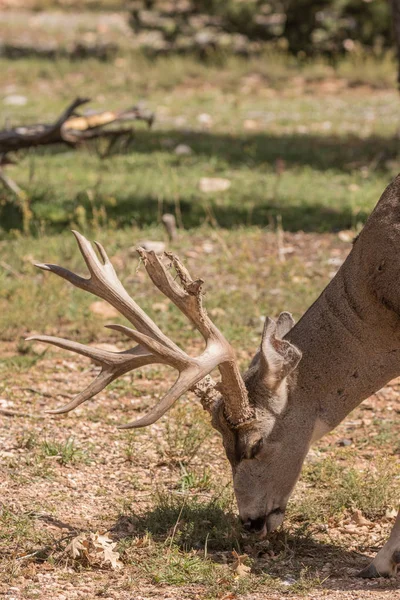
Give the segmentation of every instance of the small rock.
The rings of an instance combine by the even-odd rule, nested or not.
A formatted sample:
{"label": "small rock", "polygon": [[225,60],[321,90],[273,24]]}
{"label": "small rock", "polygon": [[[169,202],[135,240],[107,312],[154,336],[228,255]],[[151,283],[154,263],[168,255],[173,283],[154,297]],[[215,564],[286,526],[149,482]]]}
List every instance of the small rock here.
{"label": "small rock", "polygon": [[343,447],[347,447],[352,445],[352,440],[344,438],[342,439],[340,439],[337,443],[337,445]]}
{"label": "small rock", "polygon": [[170,243],[171,242],[175,240],[177,236],[176,219],[174,215],[170,213],[165,213],[162,217],[162,222],[167,232],[169,239]]}
{"label": "small rock", "polygon": [[258,130],[259,128],[259,124],[257,121],[250,119],[248,119],[244,121],[243,126],[245,130],[249,130],[251,131]]}
{"label": "small rock", "polygon": [[206,242],[203,242],[202,249],[206,254],[210,254],[214,251],[214,247],[212,243],[208,241],[204,241]]}
{"label": "small rock", "polygon": [[7,105],[16,106],[23,106],[27,104],[28,100],[25,96],[14,94],[16,95],[12,95],[6,96],[3,100],[3,104]]}
{"label": "small rock", "polygon": [[176,155],[180,156],[191,155],[192,153],[193,152],[191,147],[185,144],[179,144],[175,149],[174,151]]}
{"label": "small rock", "polygon": [[200,179],[199,186],[200,190],[205,193],[219,192],[224,191],[230,188],[231,184],[230,180],[222,178],[212,178],[204,177]]}
{"label": "small rock", "polygon": [[348,242],[352,242],[355,236],[354,232],[350,230],[343,230],[338,233],[338,236],[341,241]]}
{"label": "small rock", "polygon": [[208,127],[212,125],[213,121],[213,120],[212,116],[207,113],[202,113],[197,116],[197,121],[201,124]]}

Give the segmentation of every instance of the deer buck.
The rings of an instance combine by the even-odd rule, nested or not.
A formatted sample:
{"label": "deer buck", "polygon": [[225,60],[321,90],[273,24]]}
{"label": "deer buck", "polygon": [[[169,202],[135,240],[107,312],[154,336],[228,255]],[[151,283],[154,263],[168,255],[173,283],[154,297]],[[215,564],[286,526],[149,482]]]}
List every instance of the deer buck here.
{"label": "deer buck", "polygon": [[[207,315],[202,303],[202,279],[193,279],[177,257],[167,252],[168,264],[153,253],[139,248],[138,252],[154,285],[178,307],[204,337],[205,349],[199,357],[191,357],[170,340],[130,297],[119,280],[103,247],[96,242],[98,255],[87,239],[75,232],[79,247],[90,273],[90,278],[83,278],[62,267],[50,264],[38,264],[39,268],[56,274],[78,287],[105,300],[118,310],[136,329],[120,325],[108,325],[137,343],[132,349],[114,353],[55,337],[37,336],[29,338],[49,343],[93,359],[102,368],[97,378],[69,404],[49,412],[57,414],[68,412],[94,396],[113,380],[131,370],[153,363],[169,365],[178,371],[177,381],[150,413],[122,427],[133,428],[148,426],[162,417],[181,395],[191,390],[198,396],[203,406],[211,415],[212,425],[221,435],[226,454],[232,467],[233,481],[240,517],[246,529],[265,535],[274,530],[282,523],[288,499],[298,478],[310,445],[336,426],[362,401],[400,374],[400,175],[387,188],[354,244],[350,254],[328,286],[296,325],[288,312],[281,313],[276,322],[267,317],[259,348],[246,372],[241,375],[231,346]],[[359,574],[365,577],[394,576],[400,563],[400,511],[390,537],[371,564]],[[217,382],[209,375],[217,367],[221,381]],[[176,272],[176,279],[171,275],[171,266]]]}

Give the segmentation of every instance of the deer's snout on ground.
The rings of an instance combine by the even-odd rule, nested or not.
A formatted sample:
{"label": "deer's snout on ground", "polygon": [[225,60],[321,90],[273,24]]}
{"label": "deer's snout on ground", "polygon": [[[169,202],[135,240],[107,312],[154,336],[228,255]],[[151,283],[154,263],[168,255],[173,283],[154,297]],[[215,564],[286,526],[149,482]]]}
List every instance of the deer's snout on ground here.
{"label": "deer's snout on ground", "polygon": [[252,519],[250,518],[246,520],[241,519],[244,529],[249,532],[258,534],[262,537],[276,530],[281,524],[283,520],[284,516],[284,510],[278,508],[263,516]]}

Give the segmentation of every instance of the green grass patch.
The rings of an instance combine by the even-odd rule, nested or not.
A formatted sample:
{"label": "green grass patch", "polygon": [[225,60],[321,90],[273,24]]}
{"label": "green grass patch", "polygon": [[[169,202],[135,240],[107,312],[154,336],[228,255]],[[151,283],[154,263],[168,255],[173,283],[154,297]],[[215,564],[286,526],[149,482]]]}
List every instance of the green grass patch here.
{"label": "green grass patch", "polygon": [[[152,131],[138,123],[135,138],[128,148],[117,145],[109,159],[102,158],[102,143],[88,145],[76,151],[63,147],[42,148],[21,157],[19,164],[7,171],[27,194],[27,200],[23,207],[7,190],[0,190],[0,236],[16,235],[21,229],[39,235],[46,231],[57,232],[73,226],[85,230],[89,228],[145,226],[159,222],[162,212],[175,212],[186,229],[212,222],[228,228],[246,225],[269,226],[279,216],[286,230],[329,231],[353,227],[364,220],[388,182],[398,169],[398,99],[395,90],[367,94],[365,88],[349,87],[349,83],[374,83],[379,73],[395,75],[395,66],[389,57],[383,61],[359,56],[340,61],[335,69],[321,61],[299,63],[294,58],[272,53],[251,60],[227,59],[224,65],[205,65],[187,57],[164,58],[151,62],[140,56],[126,56],[111,65],[89,60],[77,66],[67,61],[24,60],[15,62],[0,60],[2,71],[7,72],[7,83],[28,99],[24,107],[7,106],[7,117],[13,125],[53,119],[74,96],[83,92],[94,99],[91,107],[99,110],[128,107],[136,100],[143,100],[159,116]],[[223,177],[231,182],[230,188],[221,193],[203,193],[198,185],[202,177]],[[179,155],[174,151],[181,143],[190,147],[191,155]],[[45,96],[33,92],[39,85],[49,91]],[[329,79],[326,92],[323,87],[324,79]]]}
{"label": "green grass patch", "polygon": [[47,439],[42,442],[41,447],[41,453],[44,458],[55,458],[60,465],[74,464],[88,460],[87,453],[82,451],[76,444],[74,438],[70,437],[64,441],[53,440]]}
{"label": "green grass patch", "polygon": [[338,457],[334,458],[330,457],[312,464],[306,464],[303,470],[302,479],[307,483],[307,488],[304,492],[303,499],[290,508],[295,519],[299,519],[304,523],[327,522],[330,516],[336,517],[341,515],[346,511],[360,510],[365,517],[372,520],[382,517],[389,508],[395,508],[400,487],[397,475],[396,459],[380,459],[369,469],[348,468],[348,463],[356,458],[348,454],[345,465],[338,461]]}

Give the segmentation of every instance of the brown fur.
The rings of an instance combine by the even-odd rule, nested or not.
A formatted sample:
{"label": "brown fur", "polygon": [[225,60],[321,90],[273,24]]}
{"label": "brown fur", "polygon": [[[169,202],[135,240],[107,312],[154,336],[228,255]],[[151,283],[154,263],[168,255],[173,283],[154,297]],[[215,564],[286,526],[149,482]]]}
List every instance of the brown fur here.
{"label": "brown fur", "polygon": [[[331,282],[297,324],[280,340],[271,335],[269,348],[275,348],[281,355],[271,357],[271,350],[265,351],[265,340],[244,377],[255,416],[254,422],[243,431],[231,429],[223,424],[223,411],[213,423],[222,433],[225,449],[232,466],[235,491],[241,517],[246,522],[265,523],[264,532],[271,530],[281,523],[288,498],[296,482],[316,428],[322,426],[325,432],[335,427],[363,400],[375,392],[400,373],[400,175],[387,188],[354,244],[349,256]],[[290,363],[296,350],[302,358],[293,372]],[[390,551],[400,551],[400,537],[394,540],[392,535]],[[378,569],[382,571],[382,553]],[[387,572],[392,572],[388,563]]]}

